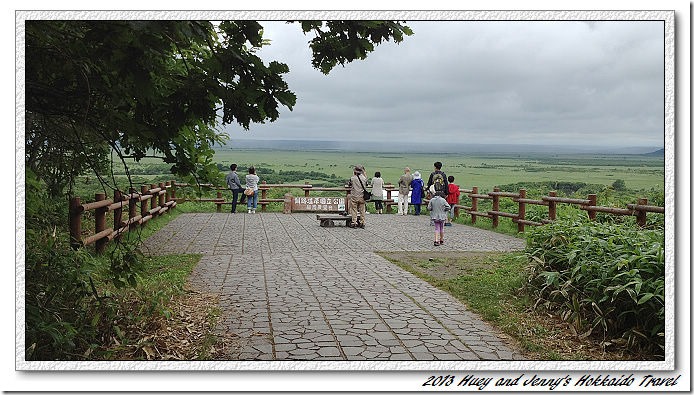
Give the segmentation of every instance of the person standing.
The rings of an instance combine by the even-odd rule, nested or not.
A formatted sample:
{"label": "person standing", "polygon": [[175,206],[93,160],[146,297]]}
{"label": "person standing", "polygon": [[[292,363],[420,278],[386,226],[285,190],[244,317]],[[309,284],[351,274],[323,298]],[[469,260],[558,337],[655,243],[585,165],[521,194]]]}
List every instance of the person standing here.
{"label": "person standing", "polygon": [[350,202],[349,209],[351,216],[351,222],[350,227],[354,228],[358,227],[365,228],[365,224],[366,202],[364,198],[365,187],[367,180],[364,167],[361,165],[355,165],[352,177],[351,177],[349,182],[350,192]]}
{"label": "person standing", "polygon": [[226,176],[226,183],[228,187],[232,193],[232,203],[231,214],[236,212],[237,201],[239,194],[243,194],[243,188],[240,180],[238,175],[236,171],[238,165],[234,163],[230,167],[230,172]]}
{"label": "person standing", "polygon": [[413,179],[411,183],[411,192],[412,190],[411,198],[411,202],[415,207],[414,211],[414,215],[418,216],[421,212],[421,206],[424,194],[424,184],[420,172],[416,171],[413,174]]}
{"label": "person standing", "polygon": [[410,173],[410,168],[405,166],[404,170],[404,174],[400,178],[398,184],[399,189],[398,194],[398,215],[407,215],[408,209],[408,198],[410,189],[410,185],[414,177]]}
{"label": "person standing", "polygon": [[454,176],[448,176],[447,181],[448,179],[448,193],[446,199],[447,203],[449,204],[451,208],[448,213],[447,222],[446,220],[445,226],[452,226],[452,220],[455,214],[454,210],[459,201],[460,194],[460,190],[458,186],[454,183],[455,179]]}
{"label": "person standing", "polygon": [[446,198],[448,191],[448,182],[445,172],[441,171],[442,165],[441,161],[434,162],[434,171],[430,175],[426,187],[428,191],[433,185],[435,193],[431,194],[439,194],[441,197]]}
{"label": "person standing", "polygon": [[446,212],[450,210],[450,206],[440,193],[436,191],[433,185],[428,189],[432,195],[427,207],[430,213],[431,218],[434,224],[435,237],[434,240],[434,246],[438,246],[444,243],[444,226],[447,216]]}
{"label": "person standing", "polygon": [[248,170],[249,175],[246,175],[246,189],[252,189],[253,194],[247,196],[247,203],[248,213],[255,213],[257,208],[258,198],[258,191],[259,177],[256,173],[255,167],[251,166]]}
{"label": "person standing", "polygon": [[377,171],[371,181],[372,191],[372,195],[371,200],[374,201],[376,213],[378,214],[382,214],[383,208],[383,191],[384,181],[381,177],[381,172]]}

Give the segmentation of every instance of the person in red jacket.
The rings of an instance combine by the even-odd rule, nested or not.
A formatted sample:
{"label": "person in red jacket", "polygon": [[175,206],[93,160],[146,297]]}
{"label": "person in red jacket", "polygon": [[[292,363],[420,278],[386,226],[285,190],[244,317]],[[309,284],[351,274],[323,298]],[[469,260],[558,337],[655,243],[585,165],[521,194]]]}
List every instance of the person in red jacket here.
{"label": "person in red jacket", "polygon": [[458,203],[460,195],[460,190],[458,186],[454,182],[454,177],[449,175],[447,179],[448,181],[448,194],[446,197],[446,202],[450,205],[451,209],[448,213],[447,220],[444,226],[452,226],[451,220],[454,216],[454,208]]}

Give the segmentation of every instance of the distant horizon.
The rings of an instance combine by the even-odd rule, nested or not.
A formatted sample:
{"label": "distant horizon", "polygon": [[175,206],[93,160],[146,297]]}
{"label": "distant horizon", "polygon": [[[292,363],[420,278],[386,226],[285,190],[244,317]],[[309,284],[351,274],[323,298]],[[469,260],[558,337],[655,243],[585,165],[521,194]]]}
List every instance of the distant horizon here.
{"label": "distant horizon", "polygon": [[664,145],[589,145],[563,144],[559,143],[547,144],[511,143],[510,144],[492,143],[420,142],[376,141],[361,141],[318,139],[289,139],[271,138],[267,139],[255,138],[236,138],[230,140],[224,145],[219,145],[221,149],[249,149],[306,150],[351,151],[356,150],[370,152],[399,152],[413,149],[418,147],[432,150],[434,152],[459,151],[463,150],[472,153],[543,153],[551,152],[562,153],[627,154],[650,154],[664,149]]}

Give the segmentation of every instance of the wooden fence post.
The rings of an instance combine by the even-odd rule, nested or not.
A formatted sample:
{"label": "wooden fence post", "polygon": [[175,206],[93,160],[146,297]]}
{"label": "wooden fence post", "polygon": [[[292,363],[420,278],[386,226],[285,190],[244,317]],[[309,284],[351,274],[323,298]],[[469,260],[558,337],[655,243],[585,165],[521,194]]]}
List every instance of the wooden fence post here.
{"label": "wooden fence post", "polygon": [[[113,228],[115,232],[120,229],[122,225],[122,199],[123,201],[121,190],[114,190],[114,203],[121,203],[121,206],[115,209],[114,208],[113,221]],[[118,239],[120,239],[120,232],[117,236]]]}
{"label": "wooden fence post", "polygon": [[[222,199],[222,193],[219,189],[216,194],[217,200]],[[221,207],[223,206],[220,204],[216,204],[217,207],[216,210],[217,213],[221,213],[222,211]]]}
{"label": "wooden fence post", "polygon": [[[149,199],[140,199],[141,211],[141,216],[143,220],[148,214],[148,210],[147,208]],[[141,196],[143,196],[147,194],[148,189],[146,185],[141,185]],[[142,222],[141,226],[145,226],[145,222]]]}
{"label": "wooden fence post", "polygon": [[[305,193],[305,197],[309,197],[310,195],[310,190],[308,188],[304,188]],[[309,185],[309,182],[307,181],[305,181],[304,185]]]}
{"label": "wooden fence post", "polygon": [[[267,199],[267,189],[262,189],[261,192],[261,199],[263,200]],[[266,204],[262,204],[261,207],[261,212],[265,212],[266,210],[267,205]],[[262,184],[267,184],[267,182],[266,181],[262,181]],[[308,182],[305,182],[305,184],[308,184]],[[308,189],[307,192],[308,194]]]}
{"label": "wooden fence post", "polygon": [[[638,210],[636,215],[637,223],[642,228],[646,226],[646,221],[647,211],[645,210]],[[644,206],[648,204],[648,200],[645,198],[639,198],[637,203],[638,205],[642,205]]]}
{"label": "wooden fence post", "polygon": [[171,180],[171,200],[176,200],[176,193],[175,180]]}
{"label": "wooden fence post", "polygon": [[[387,196],[386,198],[389,202],[392,198],[392,191],[389,189],[387,189]],[[386,206],[386,213],[389,214],[392,212],[392,205],[388,204]]]}
{"label": "wooden fence post", "polygon": [[291,214],[292,210],[293,195],[290,193],[286,193],[284,196],[284,206],[283,213],[286,214]]}
{"label": "wooden fence post", "polygon": [[[103,207],[95,209],[95,233],[98,234],[106,229],[106,214],[108,210],[108,207]],[[105,249],[105,246],[108,240],[108,239],[104,237],[95,241],[95,248],[97,253],[103,253]],[[105,200],[106,196],[105,193],[95,193],[95,201],[100,201]]]}
{"label": "wooden fence post", "polygon": [[[163,190],[159,193],[158,198],[158,203],[159,207],[164,207],[166,202],[165,189],[165,183],[161,182],[163,183],[159,183],[159,187]],[[160,193],[163,192],[165,193]]]}
{"label": "wooden fence post", "polygon": [[[517,224],[518,232],[524,232],[524,230],[525,224],[521,221],[525,220],[526,208],[526,203],[519,201],[518,216],[518,220],[519,220]],[[526,189],[520,189],[519,192],[519,199],[525,199],[526,197]]]}
{"label": "wooden fence post", "polygon": [[471,201],[472,199],[471,208],[471,223],[474,224],[476,223],[476,220],[477,216],[473,213],[478,211],[478,200],[476,196],[474,196],[478,194],[478,188],[477,186],[473,186],[472,190],[472,194]]}
{"label": "wooden fence post", "polygon": [[[500,208],[499,207],[499,198],[501,198],[497,195],[495,193],[492,197],[492,211],[497,212],[499,212]],[[497,228],[498,227],[499,217],[497,214],[492,214],[492,224],[493,228]],[[500,192],[500,188],[494,186],[493,191],[496,192]]]}
{"label": "wooden fence post", "polygon": [[[137,216],[137,203],[139,200],[139,196],[136,196],[136,192],[135,188],[130,187],[130,194],[131,196],[129,200],[129,220]],[[129,229],[133,229],[135,228],[137,224],[133,222],[131,222],[129,226]]]}
{"label": "wooden fence post", "polygon": [[69,217],[70,233],[70,243],[73,249],[78,249],[81,245],[81,216],[82,212],[81,207],[80,197],[73,197],[70,201]]}
{"label": "wooden fence post", "polygon": [[[593,207],[597,205],[597,195],[595,194],[589,194],[588,197],[589,202],[589,206]],[[590,220],[595,220],[597,212],[592,210],[586,210],[588,211],[588,215]]]}
{"label": "wooden fence post", "polygon": [[[555,201],[549,201],[548,204],[548,216],[549,220],[554,221],[556,220],[556,214],[557,202]],[[550,191],[549,194],[550,197],[555,197],[557,196],[557,192],[555,191]]]}
{"label": "wooden fence post", "polygon": [[[151,200],[150,209],[154,209],[159,206],[157,206],[158,199],[158,195],[156,194],[152,194]],[[157,188],[157,185],[155,184],[150,184],[150,191],[153,189]],[[153,219],[158,213],[153,212],[152,215]]]}

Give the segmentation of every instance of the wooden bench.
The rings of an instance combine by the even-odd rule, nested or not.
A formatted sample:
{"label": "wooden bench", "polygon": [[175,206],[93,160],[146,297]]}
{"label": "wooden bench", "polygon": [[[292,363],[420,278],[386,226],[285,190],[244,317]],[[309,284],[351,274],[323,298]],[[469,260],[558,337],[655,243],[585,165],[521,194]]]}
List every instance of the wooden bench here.
{"label": "wooden bench", "polygon": [[[334,227],[336,222],[344,221],[347,227],[351,222],[351,216],[345,213],[344,215],[339,213],[335,213],[333,214],[317,214],[316,218],[319,220],[321,227]],[[359,220],[359,215],[358,218]]]}

